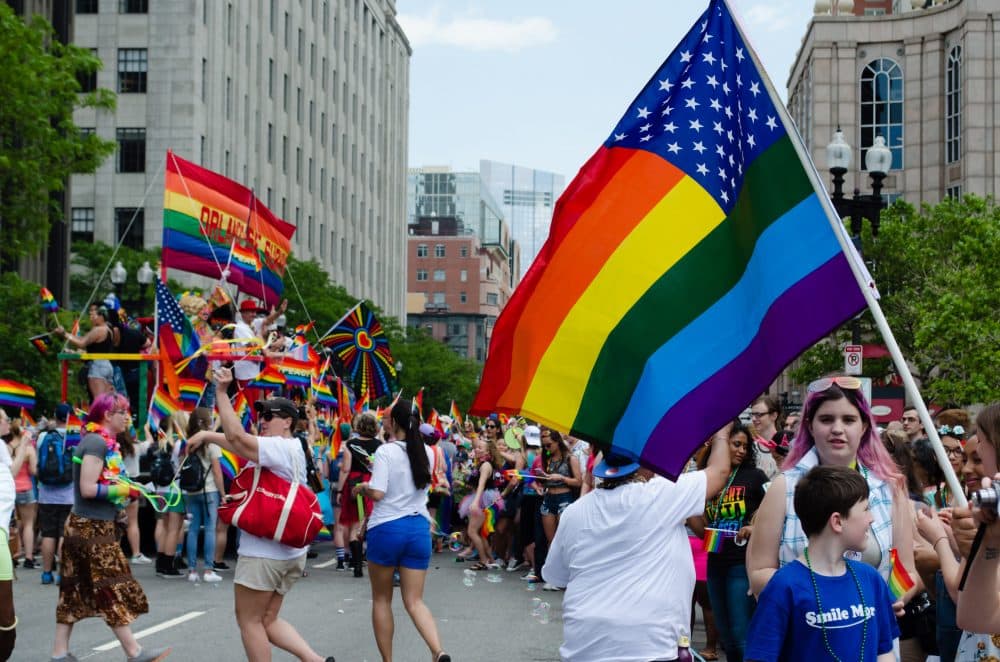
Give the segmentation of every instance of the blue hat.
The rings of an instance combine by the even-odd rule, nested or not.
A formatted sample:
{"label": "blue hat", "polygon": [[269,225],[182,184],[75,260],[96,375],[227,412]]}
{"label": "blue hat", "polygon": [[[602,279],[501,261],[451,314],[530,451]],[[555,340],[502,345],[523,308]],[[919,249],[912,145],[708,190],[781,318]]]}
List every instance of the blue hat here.
{"label": "blue hat", "polygon": [[54,415],[56,420],[62,422],[67,421],[69,415],[73,410],[72,406],[66,403],[60,403],[55,409]]}
{"label": "blue hat", "polygon": [[594,467],[593,471],[593,475],[598,478],[605,479],[615,479],[628,476],[640,469],[640,465],[636,460],[635,456],[629,453],[620,451],[608,451],[604,456],[601,462]]}

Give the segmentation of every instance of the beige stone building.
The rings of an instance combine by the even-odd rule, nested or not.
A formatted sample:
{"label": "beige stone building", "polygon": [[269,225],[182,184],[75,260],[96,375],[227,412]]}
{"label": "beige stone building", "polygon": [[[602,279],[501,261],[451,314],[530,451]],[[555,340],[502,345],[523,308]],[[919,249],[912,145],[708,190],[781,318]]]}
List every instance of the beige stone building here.
{"label": "beige stone building", "polygon": [[[371,300],[393,316],[404,319],[406,289],[406,176],[410,46],[396,19],[396,0],[258,0],[243,2],[216,0],[75,0],[75,43],[93,50],[105,66],[83,87],[101,86],[119,93],[116,112],[79,111],[76,125],[118,142],[118,151],[92,175],[73,177],[70,210],[73,238],[142,247],[159,246],[162,237],[163,169],[167,149],[249,186],[273,212],[298,227],[291,248],[296,257],[315,260],[354,296]],[[295,294],[286,276],[287,293]]]}
{"label": "beige stone building", "polygon": [[[997,142],[1000,137],[1000,89],[996,83],[1000,42],[996,22],[1000,15],[1000,0],[954,0],[934,4],[896,0],[888,15],[857,15],[832,9],[833,15],[815,15],[810,23],[788,80],[789,110],[824,179],[829,186],[825,149],[839,125],[854,151],[854,161],[846,176],[845,193],[857,188],[870,193],[870,184],[864,172],[864,154],[877,135],[884,136],[894,159],[883,190],[889,201],[900,196],[912,203],[940,201],[945,196],[966,194],[997,195],[1000,182]],[[830,7],[830,1],[817,2],[817,11]]]}

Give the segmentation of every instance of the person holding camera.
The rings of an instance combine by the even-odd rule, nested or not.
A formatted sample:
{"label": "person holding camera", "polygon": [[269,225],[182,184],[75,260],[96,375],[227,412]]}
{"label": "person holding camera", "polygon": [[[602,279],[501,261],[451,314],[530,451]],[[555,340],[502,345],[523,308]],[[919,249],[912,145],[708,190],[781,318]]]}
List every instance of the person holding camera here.
{"label": "person holding camera", "polygon": [[[235,612],[247,658],[252,661],[271,660],[271,645],[277,646],[306,662],[334,662],[332,657],[325,658],[316,653],[291,624],[279,617],[279,613],[286,594],[303,575],[308,546],[295,547],[243,531],[240,537],[234,580]],[[188,450],[192,453],[205,443],[213,443],[269,471],[284,480],[305,483],[307,471],[305,456],[300,442],[292,434],[300,412],[292,401],[280,397],[259,401],[255,406],[258,416],[260,436],[247,434],[226,393],[234,378],[231,369],[219,367],[214,372],[218,408],[223,434],[201,430],[188,439]]]}

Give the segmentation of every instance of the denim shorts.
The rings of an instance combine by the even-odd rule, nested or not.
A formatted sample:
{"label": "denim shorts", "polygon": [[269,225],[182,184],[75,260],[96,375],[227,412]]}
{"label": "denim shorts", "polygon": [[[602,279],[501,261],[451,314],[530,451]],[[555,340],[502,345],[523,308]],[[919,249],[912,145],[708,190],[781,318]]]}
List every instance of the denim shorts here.
{"label": "denim shorts", "polygon": [[430,524],[426,518],[420,515],[412,515],[380,524],[367,530],[367,558],[369,562],[388,567],[403,567],[416,570],[428,570],[431,558],[431,545]]}
{"label": "denim shorts", "polygon": [[103,360],[95,360],[91,361],[88,372],[88,379],[102,379],[106,381],[110,384],[113,384],[114,376],[114,369],[110,361],[101,359]]}
{"label": "denim shorts", "polygon": [[17,505],[26,505],[34,503],[37,501],[34,490],[30,489],[31,490],[20,491],[16,492],[15,503]]}
{"label": "denim shorts", "polygon": [[562,514],[565,510],[574,500],[574,494],[571,492],[556,494],[546,494],[543,498],[540,509],[541,515],[557,516]]}

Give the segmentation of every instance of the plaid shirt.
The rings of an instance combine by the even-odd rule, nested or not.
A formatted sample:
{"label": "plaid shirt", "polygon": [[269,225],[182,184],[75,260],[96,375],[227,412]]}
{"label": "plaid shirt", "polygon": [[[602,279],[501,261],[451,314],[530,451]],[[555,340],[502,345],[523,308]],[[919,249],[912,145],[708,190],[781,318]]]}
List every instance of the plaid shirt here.
{"label": "plaid shirt", "polygon": [[[892,487],[862,466],[862,473],[870,487],[869,506],[874,519],[871,528],[870,541],[873,534],[881,555],[877,569],[886,581],[891,570],[892,526]],[[790,470],[784,472],[786,483],[786,511],[779,553],[779,567],[783,567],[797,558],[805,548],[808,542],[794,509],[794,492],[798,479],[819,463],[818,452],[813,448]],[[863,555],[856,552],[847,552],[845,557],[860,561]]]}

